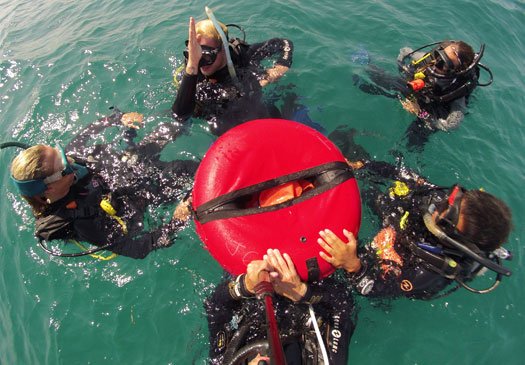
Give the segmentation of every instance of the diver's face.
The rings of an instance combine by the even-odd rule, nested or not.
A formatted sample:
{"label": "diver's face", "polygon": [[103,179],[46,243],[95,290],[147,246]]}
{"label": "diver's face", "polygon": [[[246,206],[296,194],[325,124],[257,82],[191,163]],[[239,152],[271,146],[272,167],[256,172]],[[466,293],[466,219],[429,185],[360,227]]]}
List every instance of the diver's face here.
{"label": "diver's face", "polygon": [[[72,173],[60,177],[58,180],[48,183],[44,195],[47,201],[52,203],[66,196],[74,182],[75,175]],[[44,152],[44,159],[43,164],[45,169],[50,172],[49,176],[62,171],[64,169],[64,165],[62,161],[61,153],[55,148],[47,146]]]}
{"label": "diver's face", "polygon": [[211,64],[204,66],[200,67],[201,73],[206,76],[210,76],[222,68],[226,65],[226,60],[225,51],[222,46],[222,43],[215,39],[209,38],[203,36],[197,35],[197,40],[201,46],[201,47],[216,50],[220,49],[217,54],[215,61]]}

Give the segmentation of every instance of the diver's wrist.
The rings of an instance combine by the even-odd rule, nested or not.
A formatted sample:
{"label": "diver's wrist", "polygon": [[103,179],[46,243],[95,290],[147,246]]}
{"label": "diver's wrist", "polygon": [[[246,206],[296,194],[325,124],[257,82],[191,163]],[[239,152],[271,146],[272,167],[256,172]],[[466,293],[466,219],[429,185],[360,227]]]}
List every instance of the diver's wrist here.
{"label": "diver's wrist", "polygon": [[303,299],[305,296],[308,290],[308,285],[305,283],[303,282],[302,281],[298,291],[298,296],[296,300],[294,301],[299,301]]}
{"label": "diver's wrist", "polygon": [[197,75],[198,71],[197,67],[192,65],[190,65],[188,64],[185,69],[186,73],[186,74],[191,75]]}
{"label": "diver's wrist", "polygon": [[358,257],[357,259],[354,259],[347,262],[343,265],[343,269],[349,273],[351,273],[350,274],[359,272],[361,269],[362,268],[361,261]]}

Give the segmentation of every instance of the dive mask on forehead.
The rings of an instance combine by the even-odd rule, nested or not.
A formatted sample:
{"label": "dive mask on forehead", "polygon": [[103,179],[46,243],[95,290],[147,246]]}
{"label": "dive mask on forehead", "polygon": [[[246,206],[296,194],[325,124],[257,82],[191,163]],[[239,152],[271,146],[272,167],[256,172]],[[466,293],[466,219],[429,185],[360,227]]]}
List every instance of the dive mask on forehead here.
{"label": "dive mask on forehead", "polygon": [[[199,67],[202,67],[210,65],[214,63],[219,53],[222,49],[222,46],[215,48],[203,45],[201,45],[201,58],[199,62]],[[189,55],[187,46],[188,44],[188,40],[184,43],[186,44],[186,48],[183,52],[183,54],[187,62]]]}
{"label": "dive mask on forehead", "polygon": [[86,167],[73,162],[74,163],[69,162],[64,150],[59,143],[55,148],[59,157],[61,165],[58,171],[47,177],[42,179],[24,180],[18,180],[11,176],[12,180],[21,194],[27,196],[35,196],[43,194],[47,188],[48,184],[58,181],[64,176],[75,173],[75,182],[87,175],[88,171]]}

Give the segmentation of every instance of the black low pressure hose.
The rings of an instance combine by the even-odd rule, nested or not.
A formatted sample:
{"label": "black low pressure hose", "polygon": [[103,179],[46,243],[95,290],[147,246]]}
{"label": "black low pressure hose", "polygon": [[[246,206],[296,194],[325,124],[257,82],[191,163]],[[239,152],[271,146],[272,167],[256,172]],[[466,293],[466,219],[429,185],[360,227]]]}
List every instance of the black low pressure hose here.
{"label": "black low pressure hose", "polygon": [[260,340],[243,347],[234,354],[232,358],[227,364],[230,365],[240,365],[245,363],[245,361],[253,359],[259,353],[269,353],[269,342],[266,340]]}
{"label": "black low pressure hose", "polygon": [[103,246],[97,247],[94,248],[86,251],[75,253],[58,253],[53,251],[46,246],[43,242],[45,240],[40,240],[39,243],[40,247],[47,253],[53,256],[60,257],[80,257],[92,254],[103,250],[107,250],[108,249],[114,245],[114,243],[107,244]]}

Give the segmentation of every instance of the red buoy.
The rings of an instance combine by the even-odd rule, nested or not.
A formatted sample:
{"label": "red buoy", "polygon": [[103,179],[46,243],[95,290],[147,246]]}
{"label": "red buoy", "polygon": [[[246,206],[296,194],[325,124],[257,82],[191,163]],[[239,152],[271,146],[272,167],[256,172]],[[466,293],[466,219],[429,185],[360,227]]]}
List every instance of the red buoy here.
{"label": "red buoy", "polygon": [[193,192],[193,205],[197,233],[211,254],[226,270],[235,275],[245,272],[247,264],[255,259],[262,259],[268,248],[277,248],[291,257],[301,278],[312,281],[326,277],[334,271],[333,267],[319,256],[320,247],[317,243],[318,231],[328,228],[335,232],[341,232],[345,228],[357,236],[361,219],[361,205],[358,187],[351,168],[347,164],[343,155],[334,144],[316,130],[296,122],[278,119],[262,119],[241,124],[221,136],[211,147],[202,161],[196,174]]}

